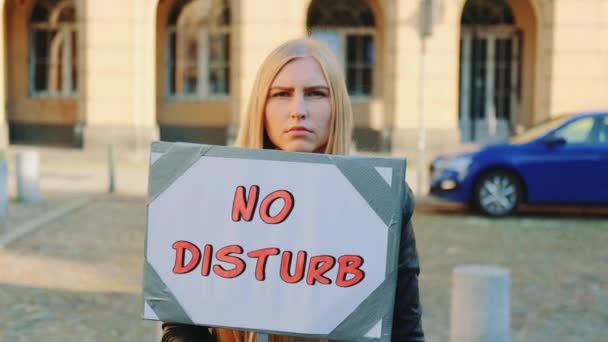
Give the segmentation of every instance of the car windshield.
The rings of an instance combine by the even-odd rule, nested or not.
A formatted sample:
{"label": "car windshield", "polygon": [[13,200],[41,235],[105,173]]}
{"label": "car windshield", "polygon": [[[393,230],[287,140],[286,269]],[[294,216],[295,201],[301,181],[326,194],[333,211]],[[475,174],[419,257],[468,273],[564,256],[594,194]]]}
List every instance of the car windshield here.
{"label": "car windshield", "polygon": [[532,127],[523,133],[519,135],[510,138],[510,143],[521,144],[528,143],[542,136],[548,132],[558,127],[571,117],[571,115],[560,115],[560,116],[553,118],[538,124]]}

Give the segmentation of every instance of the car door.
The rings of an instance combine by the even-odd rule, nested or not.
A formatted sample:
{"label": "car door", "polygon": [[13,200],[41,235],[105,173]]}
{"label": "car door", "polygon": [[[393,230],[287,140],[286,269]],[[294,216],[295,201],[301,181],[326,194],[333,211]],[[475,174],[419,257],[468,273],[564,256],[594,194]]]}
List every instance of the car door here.
{"label": "car door", "polygon": [[600,179],[596,193],[599,203],[608,204],[608,114],[601,117],[600,122],[601,122],[600,129],[598,135],[598,149],[600,153],[601,165],[598,171],[598,175]]}
{"label": "car door", "polygon": [[604,131],[605,117],[597,116],[586,116],[567,123],[553,132],[542,141],[537,143],[533,150],[533,156],[523,163],[522,170],[528,189],[528,201],[533,202],[558,203],[595,203],[604,201],[608,196],[608,157],[606,153],[606,141],[604,141]]}

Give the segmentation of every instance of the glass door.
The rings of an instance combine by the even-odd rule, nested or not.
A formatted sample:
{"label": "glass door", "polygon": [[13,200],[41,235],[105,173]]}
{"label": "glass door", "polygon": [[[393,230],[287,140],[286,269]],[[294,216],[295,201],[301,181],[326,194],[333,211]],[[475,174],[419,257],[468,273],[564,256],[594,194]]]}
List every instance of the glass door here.
{"label": "glass door", "polygon": [[460,98],[459,119],[462,142],[477,142],[481,143],[503,141],[509,137],[511,130],[511,125],[517,112],[519,80],[519,52],[520,40],[516,30],[512,28],[499,27],[501,28],[471,29],[463,28],[461,37],[460,72]]}

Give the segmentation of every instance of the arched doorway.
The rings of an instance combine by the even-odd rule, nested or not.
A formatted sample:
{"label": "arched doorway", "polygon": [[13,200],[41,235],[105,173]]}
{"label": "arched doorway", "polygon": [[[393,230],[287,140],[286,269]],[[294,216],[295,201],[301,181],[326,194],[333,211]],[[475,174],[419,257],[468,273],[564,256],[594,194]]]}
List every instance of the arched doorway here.
{"label": "arched doorway", "polygon": [[511,135],[521,101],[521,86],[522,54],[524,31],[516,25],[515,13],[506,0],[468,0],[465,4],[461,19],[460,60],[460,83],[459,120],[461,140],[465,142],[487,142],[504,141]]}
{"label": "arched doorway", "polygon": [[226,129],[230,123],[232,76],[231,68],[232,12],[229,0],[169,0],[159,2],[157,13],[157,119],[160,130],[161,141],[183,141],[221,145],[226,143]]}
{"label": "arched doorway", "polygon": [[375,55],[375,30],[376,20],[372,9],[367,0],[322,2],[319,0],[312,0],[307,15],[307,26],[313,38],[320,40],[330,46],[344,66],[347,85],[350,96],[371,96],[373,88],[373,70]]}
{"label": "arched doorway", "polygon": [[77,2],[73,0],[28,0],[26,1],[7,1],[4,16],[7,31],[6,40],[6,83],[9,85],[6,90],[6,109],[11,143],[21,143],[70,145],[76,147],[81,147],[81,120],[78,107],[82,100],[80,96],[79,51],[77,16],[78,9]]}

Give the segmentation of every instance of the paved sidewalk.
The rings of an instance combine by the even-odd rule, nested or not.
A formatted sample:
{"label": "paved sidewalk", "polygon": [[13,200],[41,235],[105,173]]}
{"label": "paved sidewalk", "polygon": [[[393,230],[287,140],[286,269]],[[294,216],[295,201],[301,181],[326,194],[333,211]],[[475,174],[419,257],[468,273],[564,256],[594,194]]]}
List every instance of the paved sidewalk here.
{"label": "paved sidewalk", "polygon": [[[102,193],[108,191],[109,178],[108,155],[106,151],[99,150],[95,151],[87,151],[63,148],[48,148],[18,145],[12,145],[7,154],[9,173],[9,191],[12,196],[16,194],[15,176],[15,157],[18,152],[29,150],[38,151],[40,155],[41,189],[43,193],[50,194],[61,193],[65,194]],[[138,153],[128,153],[117,151],[115,172],[117,192],[124,194],[139,195],[145,195],[147,187],[147,166],[149,155],[145,150]]]}
{"label": "paved sidewalk", "polygon": [[145,202],[142,198],[117,195],[100,195],[83,207],[48,224],[44,228],[32,233],[0,250],[0,307],[0,341],[158,341],[156,322],[142,320],[141,282],[145,215]]}
{"label": "paved sidewalk", "polygon": [[[11,146],[6,154],[9,175],[8,183],[10,199],[8,217],[0,222],[0,286],[0,341],[121,341],[126,340],[157,341],[157,323],[141,320],[141,278],[145,209],[145,195],[147,187],[147,153],[129,154],[117,152],[116,173],[116,195],[107,195],[109,180],[107,152],[24,146]],[[15,154],[25,150],[37,150],[40,154],[40,182],[42,201],[35,203],[21,203],[16,201]]]}
{"label": "paved sidewalk", "polygon": [[0,221],[0,237],[16,230],[18,227],[28,223],[33,217],[38,217],[56,209],[67,205],[78,196],[73,194],[59,194],[44,194],[46,195],[43,201],[36,203],[21,203],[13,199],[9,202],[9,210],[8,217]]}
{"label": "paved sidewalk", "polygon": [[[6,153],[8,168],[9,212],[7,218],[0,220],[0,248],[50,220],[62,215],[86,203],[92,196],[107,193],[109,184],[108,158],[106,151],[87,151],[63,148],[51,148],[17,145],[12,145]],[[127,154],[119,151],[115,168],[116,188],[116,193],[144,197],[147,189],[147,153]],[[41,201],[36,203],[23,203],[16,201],[15,161],[17,153],[30,150],[38,151],[40,156],[40,186],[42,197]]]}

